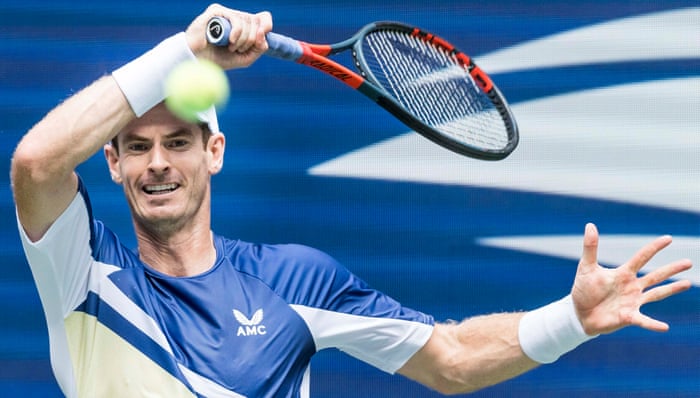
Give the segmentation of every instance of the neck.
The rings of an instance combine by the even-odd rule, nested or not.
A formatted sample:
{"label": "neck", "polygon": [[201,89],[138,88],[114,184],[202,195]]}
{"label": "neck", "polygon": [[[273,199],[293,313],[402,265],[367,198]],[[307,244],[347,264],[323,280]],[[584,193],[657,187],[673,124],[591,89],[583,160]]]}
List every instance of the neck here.
{"label": "neck", "polygon": [[181,229],[174,233],[167,234],[159,233],[154,233],[138,227],[136,232],[138,243],[140,259],[154,269],[164,274],[178,277],[193,276],[207,271],[213,266],[216,260],[216,252],[211,231],[208,226],[204,228],[195,226],[191,228]]}

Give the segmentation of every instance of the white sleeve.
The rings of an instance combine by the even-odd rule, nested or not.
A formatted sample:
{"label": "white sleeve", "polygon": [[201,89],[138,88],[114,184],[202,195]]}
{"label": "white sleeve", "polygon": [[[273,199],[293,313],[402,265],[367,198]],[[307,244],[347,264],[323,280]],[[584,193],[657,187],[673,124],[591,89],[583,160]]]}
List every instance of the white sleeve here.
{"label": "white sleeve", "polygon": [[26,257],[31,269],[45,312],[48,323],[61,322],[86,297],[89,268],[92,262],[92,254],[90,244],[91,232],[90,225],[91,221],[87,205],[82,193],[78,192],[68,207],[51,226],[41,239],[35,242],[30,240],[18,219],[19,232]]}
{"label": "white sleeve", "polygon": [[362,316],[336,312],[298,305],[292,305],[293,309],[303,318],[312,334],[317,350],[335,347],[348,354],[388,373],[393,374],[403,366],[418,350],[424,346],[432,334],[433,326],[421,322],[387,318]]}

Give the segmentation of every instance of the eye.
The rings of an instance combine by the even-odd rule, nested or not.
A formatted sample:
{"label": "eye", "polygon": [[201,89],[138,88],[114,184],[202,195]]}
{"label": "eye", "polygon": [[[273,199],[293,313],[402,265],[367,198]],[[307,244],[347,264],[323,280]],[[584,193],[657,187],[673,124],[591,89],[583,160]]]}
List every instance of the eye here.
{"label": "eye", "polygon": [[185,139],[174,139],[167,142],[166,147],[170,148],[171,149],[181,149],[185,148],[190,144],[189,140]]}
{"label": "eye", "polygon": [[149,147],[146,143],[140,142],[132,142],[127,145],[128,150],[131,152],[143,152],[148,151]]}

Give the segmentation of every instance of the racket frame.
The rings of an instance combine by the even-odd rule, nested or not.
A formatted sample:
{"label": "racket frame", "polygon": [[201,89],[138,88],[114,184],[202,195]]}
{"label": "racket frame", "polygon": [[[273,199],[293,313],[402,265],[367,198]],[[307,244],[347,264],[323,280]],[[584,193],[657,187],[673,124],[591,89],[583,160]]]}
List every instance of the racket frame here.
{"label": "racket frame", "polygon": [[[314,44],[301,41],[272,32],[268,33],[266,37],[270,48],[266,55],[299,63],[321,71],[360,92],[383,108],[413,130],[439,145],[459,154],[484,160],[500,160],[506,157],[517,147],[519,140],[518,126],[505,98],[487,74],[466,54],[460,51],[447,41],[419,28],[392,21],[380,21],[367,24],[350,38],[334,44]],[[403,32],[434,45],[456,60],[459,65],[464,68],[477,85],[488,97],[501,117],[507,132],[508,140],[506,145],[500,149],[476,148],[451,139],[421,121],[409,112],[389,93],[383,89],[367,64],[362,48],[362,41],[365,36],[377,30],[391,30]],[[218,45],[225,45],[231,24],[220,16],[211,19],[207,31],[208,42]],[[346,51],[351,50],[354,63],[359,73],[327,57]],[[224,24],[222,29],[215,24]],[[216,31],[214,36],[209,34]]]}

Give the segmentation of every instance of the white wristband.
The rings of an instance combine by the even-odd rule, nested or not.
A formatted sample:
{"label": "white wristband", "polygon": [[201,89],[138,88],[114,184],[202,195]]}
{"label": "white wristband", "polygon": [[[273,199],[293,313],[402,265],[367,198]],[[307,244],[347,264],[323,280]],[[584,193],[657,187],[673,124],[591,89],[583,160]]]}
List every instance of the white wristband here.
{"label": "white wristband", "polygon": [[124,94],[137,117],[141,116],[156,105],[165,99],[165,92],[164,83],[170,71],[181,62],[195,57],[187,43],[185,33],[181,32],[166,39],[149,51],[111,73]]}
{"label": "white wristband", "polygon": [[527,313],[521,319],[518,332],[521,348],[528,357],[539,363],[551,363],[555,361],[562,355],[572,350],[581,344],[595,337],[586,334],[576,314],[572,298],[568,295],[562,299]]}

